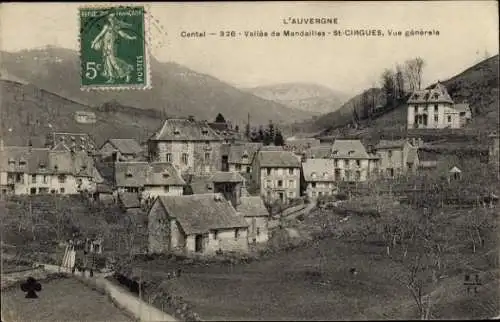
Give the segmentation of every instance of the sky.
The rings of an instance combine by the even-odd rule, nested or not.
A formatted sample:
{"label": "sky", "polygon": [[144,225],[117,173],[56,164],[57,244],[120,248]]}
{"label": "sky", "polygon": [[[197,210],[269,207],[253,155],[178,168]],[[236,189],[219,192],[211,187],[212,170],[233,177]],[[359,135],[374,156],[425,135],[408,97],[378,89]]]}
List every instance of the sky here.
{"label": "sky", "polygon": [[[151,54],[160,61],[173,61],[199,72],[209,74],[237,87],[249,87],[291,82],[316,83],[350,95],[361,92],[365,88],[380,84],[380,75],[385,68],[393,68],[395,64],[419,56],[426,61],[423,84],[447,79],[483,59],[486,52],[490,55],[498,54],[498,5],[496,1],[359,2],[312,2],[158,3],[150,4],[151,19],[149,24]],[[87,4],[83,3],[2,3],[0,7],[0,46],[2,50],[15,51],[51,45],[78,50],[78,8]],[[381,29],[386,37],[337,37],[333,36],[301,38],[272,37],[258,38],[245,38],[243,32],[248,31],[281,31],[286,29],[294,31],[309,30],[324,31],[362,29]],[[338,25],[283,25],[283,19],[298,18],[337,18]],[[182,38],[181,32],[219,32],[233,30],[243,35],[229,39],[212,36],[201,38]],[[388,30],[422,30],[439,30],[439,36],[389,37]]]}

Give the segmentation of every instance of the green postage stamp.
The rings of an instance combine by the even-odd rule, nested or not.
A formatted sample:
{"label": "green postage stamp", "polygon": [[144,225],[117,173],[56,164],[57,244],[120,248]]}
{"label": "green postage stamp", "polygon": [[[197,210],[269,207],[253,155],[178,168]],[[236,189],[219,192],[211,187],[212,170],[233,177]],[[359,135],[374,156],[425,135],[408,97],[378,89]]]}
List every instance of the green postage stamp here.
{"label": "green postage stamp", "polygon": [[145,89],[150,88],[150,77],[147,34],[147,16],[144,6],[111,6],[107,7],[83,7],[79,9],[80,34],[81,89]]}

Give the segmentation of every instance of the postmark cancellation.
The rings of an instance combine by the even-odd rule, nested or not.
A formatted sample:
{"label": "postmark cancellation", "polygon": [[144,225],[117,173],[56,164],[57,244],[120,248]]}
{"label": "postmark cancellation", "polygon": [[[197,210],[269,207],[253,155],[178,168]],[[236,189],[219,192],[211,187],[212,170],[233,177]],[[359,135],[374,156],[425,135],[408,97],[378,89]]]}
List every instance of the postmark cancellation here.
{"label": "postmark cancellation", "polygon": [[151,87],[150,75],[148,42],[148,17],[145,6],[87,6],[79,8],[79,20],[80,24],[79,33],[81,76],[81,90],[94,90],[147,89]]}

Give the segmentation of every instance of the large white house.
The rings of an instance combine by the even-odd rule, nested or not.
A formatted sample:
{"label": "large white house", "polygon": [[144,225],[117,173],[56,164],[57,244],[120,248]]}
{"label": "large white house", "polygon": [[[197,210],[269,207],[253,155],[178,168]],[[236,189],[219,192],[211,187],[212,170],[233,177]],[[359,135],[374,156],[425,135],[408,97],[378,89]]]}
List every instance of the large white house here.
{"label": "large white house", "polygon": [[439,82],[429,89],[415,91],[410,97],[408,101],[407,116],[407,125],[408,129],[432,129],[455,128],[459,128],[467,124],[471,119],[471,111],[468,103],[455,104],[444,85]]}

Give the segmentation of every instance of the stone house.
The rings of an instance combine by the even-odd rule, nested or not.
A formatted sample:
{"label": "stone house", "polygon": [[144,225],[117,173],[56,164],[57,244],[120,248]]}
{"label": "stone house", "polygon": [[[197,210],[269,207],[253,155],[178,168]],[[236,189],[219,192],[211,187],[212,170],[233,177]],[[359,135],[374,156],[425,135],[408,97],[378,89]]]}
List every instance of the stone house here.
{"label": "stone house", "polygon": [[399,140],[380,140],[378,144],[375,146],[376,154],[380,157],[378,167],[380,176],[391,178],[406,174],[415,173],[418,169],[419,165],[418,146],[416,142],[405,139]]}
{"label": "stone house", "polygon": [[242,189],[245,184],[245,179],[237,172],[217,172],[209,178],[209,182],[212,184],[213,192],[216,193],[221,193],[235,208],[240,202]]}
{"label": "stone house", "polygon": [[422,90],[415,91],[410,97],[407,103],[407,125],[408,129],[432,129],[455,128],[459,128],[469,122],[471,118],[471,112],[467,103],[464,103],[455,105],[445,86],[439,82],[430,88]]}
{"label": "stone house", "polygon": [[265,207],[263,199],[259,196],[243,196],[236,208],[237,212],[244,217],[248,224],[248,242],[251,244],[264,243],[268,241],[269,237],[269,231],[268,227],[269,219],[269,213],[266,207]]}
{"label": "stone house", "polygon": [[116,151],[116,160],[120,161],[124,161],[131,160],[141,155],[143,149],[137,141],[133,139],[109,139],[103,144],[99,150],[99,154],[104,158],[111,157]]}
{"label": "stone house", "polygon": [[310,200],[314,200],[319,197],[323,196],[334,195],[337,193],[337,187],[334,168],[334,159],[306,159],[302,164],[302,177],[304,193]]}
{"label": "stone house", "polygon": [[286,151],[261,151],[255,155],[253,163],[253,179],[260,189],[260,193],[267,203],[271,203],[275,201],[279,201],[287,204],[290,199],[300,197],[300,185],[301,169],[300,158],[292,152]]}
{"label": "stone house", "polygon": [[334,176],[336,181],[358,182],[362,182],[367,180],[378,172],[378,167],[379,157],[368,153],[360,140],[350,140],[336,139],[332,145],[330,158],[333,162]]}
{"label": "stone house", "polygon": [[246,173],[251,173],[252,169],[252,161],[255,154],[262,147],[262,143],[257,143],[249,142],[247,143],[239,143],[233,144],[228,147],[228,171]]}
{"label": "stone house", "polygon": [[162,253],[176,251],[188,254],[195,253],[207,255],[214,255],[217,251],[228,252],[248,252],[248,224],[242,216],[237,214],[233,206],[220,194],[208,193],[210,194],[202,194],[178,196],[163,196],[156,199],[148,213],[148,248],[150,253]]}
{"label": "stone house", "polygon": [[12,194],[18,195],[23,194],[78,194],[83,191],[94,192],[96,185],[95,179],[96,173],[93,160],[86,152],[54,151],[47,148],[34,148],[23,146],[10,146],[6,147],[0,146],[0,192],[5,195]]}
{"label": "stone house", "polygon": [[207,175],[215,171],[221,170],[222,164],[221,151],[223,140],[213,129],[209,127],[207,122],[202,122],[196,121],[192,118],[186,119],[167,119],[159,130],[152,136],[148,139],[148,152],[150,161],[172,163],[181,174]]}
{"label": "stone house", "polygon": [[118,193],[126,192],[131,193],[135,193],[139,196],[141,200],[150,200],[160,196],[179,196],[183,194],[183,189],[186,184],[176,169],[170,163],[160,162],[137,162],[132,161],[128,162],[115,162],[115,186]]}

